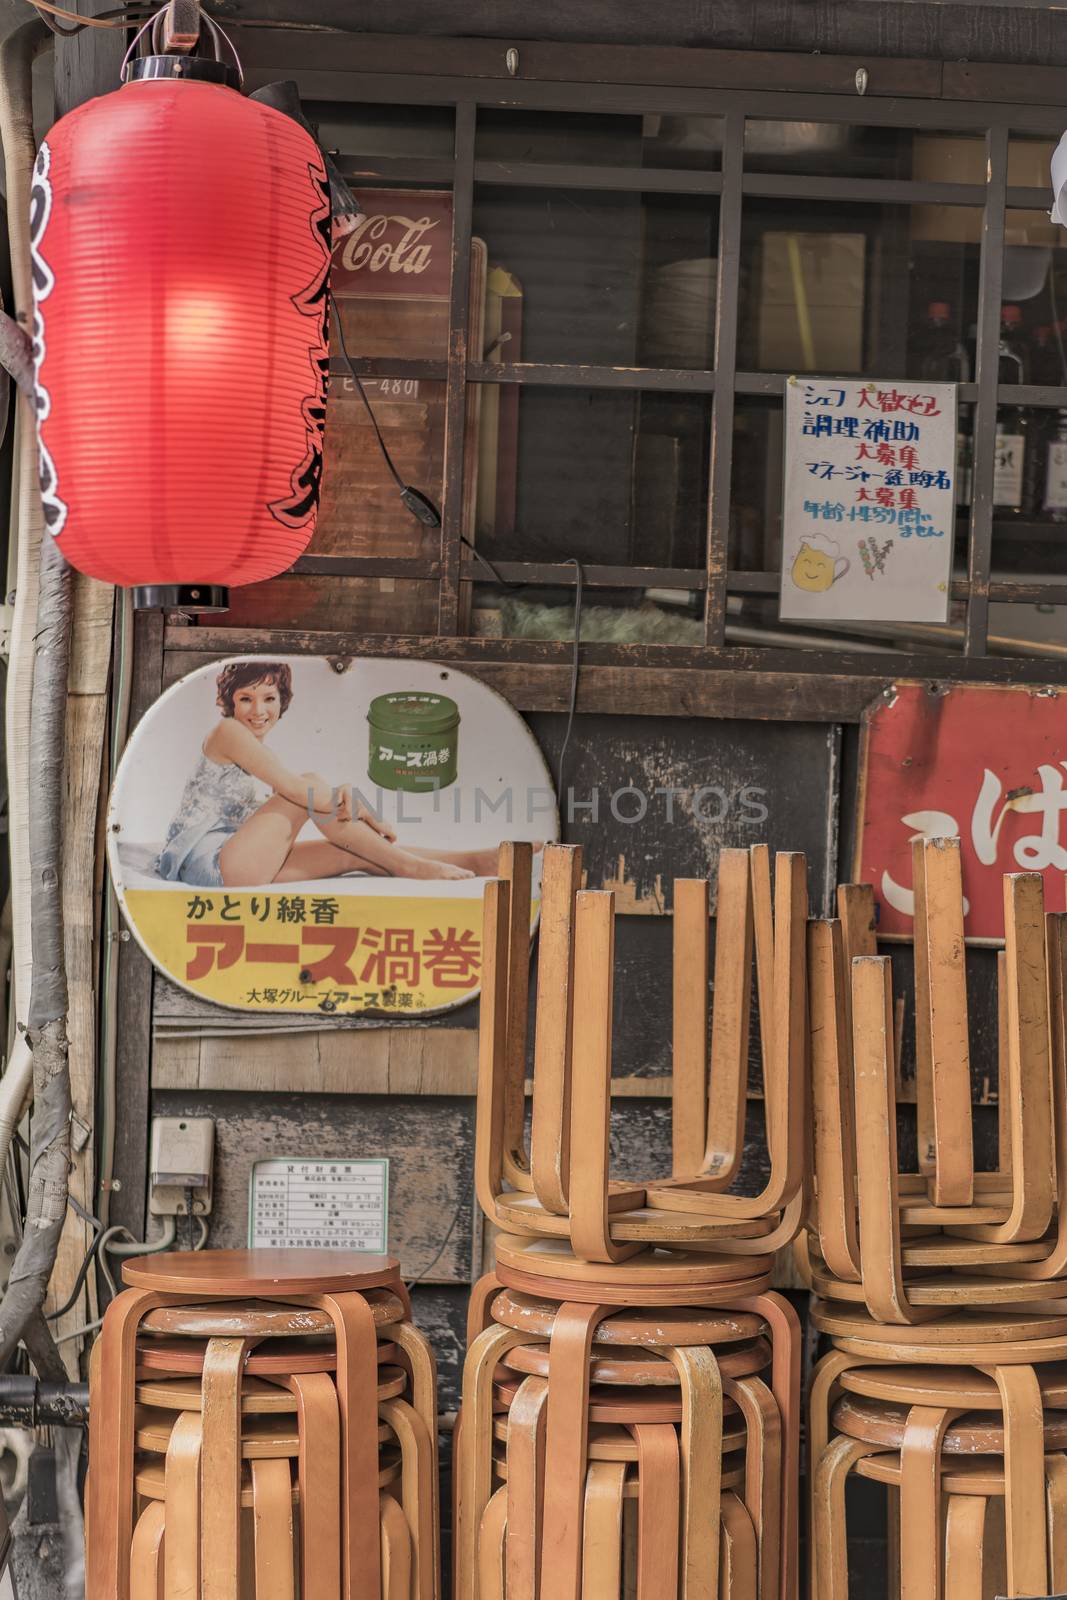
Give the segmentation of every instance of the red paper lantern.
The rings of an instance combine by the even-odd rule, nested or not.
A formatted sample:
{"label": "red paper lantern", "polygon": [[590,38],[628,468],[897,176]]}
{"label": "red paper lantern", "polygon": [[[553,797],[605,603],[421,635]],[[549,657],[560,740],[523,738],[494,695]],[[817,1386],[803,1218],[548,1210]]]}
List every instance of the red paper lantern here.
{"label": "red paper lantern", "polygon": [[210,610],[226,604],[225,587],[263,580],[288,568],[312,537],[318,505],[328,363],[329,192],[322,157],[314,142],[294,120],[235,91],[229,67],[159,55],[134,62],[129,83],[69,113],[51,130],[38,155],[31,198],[36,393],[41,486],[47,523],[71,565],[97,578],[135,588],[138,603]]}

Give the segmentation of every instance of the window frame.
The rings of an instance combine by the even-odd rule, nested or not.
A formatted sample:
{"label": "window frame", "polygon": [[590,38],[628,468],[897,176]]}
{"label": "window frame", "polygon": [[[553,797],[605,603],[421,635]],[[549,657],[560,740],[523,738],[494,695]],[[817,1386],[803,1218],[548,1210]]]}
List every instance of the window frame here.
{"label": "window frame", "polygon": [[[432,580],[438,584],[436,633],[418,638],[429,656],[447,640],[452,659],[477,659],[486,643],[464,631],[469,586],[485,578],[461,540],[467,386],[477,382],[704,393],[712,397],[705,568],[699,569],[586,564],[582,572],[587,590],[669,586],[704,592],[704,645],[583,646],[583,657],[604,665],[763,670],[807,674],[904,676],[1049,678],[1057,663],[990,656],[989,601],[1067,605],[1067,562],[1062,582],[992,581],[994,445],[997,405],[1067,406],[1067,388],[996,384],[1005,219],[1008,209],[1048,209],[1049,191],[1007,185],[1010,135],[1058,137],[1067,119],[1067,70],[765,53],[293,33],[245,29],[251,88],[272,80],[276,63],[296,78],[304,101],[434,105],[453,109],[453,158],[367,160],[341,150],[339,162],[358,193],[360,184],[450,184],[454,207],[449,346],[446,360],[360,359],[355,365],[362,376],[435,379],[446,383],[445,458],[439,555],[428,560],[308,555],[293,570],[307,575]],[[735,398],[782,395],[789,375],[736,369],[742,203],[747,196],[966,206],[982,210],[975,382],[960,386],[959,400],[973,405],[976,472],[970,513],[967,577],[952,583],[952,598],[967,602],[963,649],[960,655],[744,647],[727,642],[727,596],[777,593],[779,572],[731,571],[727,565]],[[475,185],[491,183],[719,196],[719,239],[714,370],[479,362],[469,359],[467,298]],[[721,170],[498,162],[476,158],[477,111],[484,108],[641,114],[663,112],[723,118]],[[986,184],[938,183],[891,178],[781,175],[744,169],[745,118],[846,123],[983,135],[987,159]],[[507,582],[573,586],[575,568],[562,562],[494,562]],[[544,661],[564,661],[570,645],[539,647]],[[1003,92],[1028,93],[1025,104],[994,98]]]}

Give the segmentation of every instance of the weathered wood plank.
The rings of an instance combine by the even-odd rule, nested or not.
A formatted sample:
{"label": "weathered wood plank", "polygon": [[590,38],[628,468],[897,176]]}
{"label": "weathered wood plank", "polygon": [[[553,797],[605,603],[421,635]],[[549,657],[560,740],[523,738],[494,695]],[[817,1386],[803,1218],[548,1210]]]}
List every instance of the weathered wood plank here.
{"label": "weathered wood plank", "polygon": [[471,1028],[377,1028],[360,1030],[321,1030],[294,1034],[288,1030],[265,1036],[156,1038],[154,1045],[153,1084],[155,1089],[236,1090],[264,1093],[287,1093],[470,1096],[477,1090],[477,1032]]}

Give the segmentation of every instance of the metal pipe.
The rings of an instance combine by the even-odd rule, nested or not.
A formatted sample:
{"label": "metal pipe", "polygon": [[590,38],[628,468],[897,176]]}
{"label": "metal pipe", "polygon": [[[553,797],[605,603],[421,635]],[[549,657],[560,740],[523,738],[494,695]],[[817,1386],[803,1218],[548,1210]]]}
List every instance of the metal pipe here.
{"label": "metal pipe", "polygon": [[[36,447],[32,407],[24,396],[17,399],[15,481],[17,513],[11,534],[16,547],[16,579],[5,709],[9,794],[9,837],[13,926],[12,1009],[16,1025],[24,1028],[28,1009],[31,968],[29,925],[29,867],[28,836],[29,780],[27,762],[37,606],[39,546],[43,525],[36,473]],[[28,233],[30,190],[36,150],[32,118],[32,63],[52,37],[42,21],[33,17],[9,35],[0,46],[0,135],[3,145],[14,292],[14,314],[21,327],[29,328],[32,316],[32,288]]]}
{"label": "metal pipe", "polygon": [[[103,968],[100,1011],[99,1142],[100,1165],[97,1214],[106,1227],[108,1223],[113,1182],[116,1116],[117,995],[118,991],[118,946],[122,932],[118,903],[110,873],[105,874],[103,944]],[[132,639],[133,617],[132,597],[128,589],[117,592],[117,610],[115,638],[113,709],[109,753],[109,776],[111,785],[127,740],[132,693]]]}
{"label": "metal pipe", "polygon": [[33,1429],[49,1425],[65,1427],[82,1425],[88,1421],[89,1397],[88,1384],[83,1382],[45,1383],[27,1374],[0,1375],[0,1426]]}

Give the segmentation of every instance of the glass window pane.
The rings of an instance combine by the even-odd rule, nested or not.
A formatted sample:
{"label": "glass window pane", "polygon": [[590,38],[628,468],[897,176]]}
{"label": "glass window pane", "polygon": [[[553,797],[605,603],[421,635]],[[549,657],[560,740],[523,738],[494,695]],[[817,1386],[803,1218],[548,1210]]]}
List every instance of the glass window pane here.
{"label": "glass window pane", "polygon": [[722,118],[645,114],[592,114],[577,112],[512,111],[488,108],[479,110],[476,143],[476,158],[482,160],[717,170],[721,167]]}
{"label": "glass window pane", "polygon": [[[583,593],[580,636],[583,643],[657,643],[698,647],[704,644],[703,597],[702,591],[675,591],[669,594],[651,587],[616,590],[586,588]],[[565,641],[573,640],[575,621],[575,588],[560,586],[528,586],[519,591],[504,591],[479,583],[474,594],[471,631],[477,636]]]}
{"label": "glass window pane", "polygon": [[1048,188],[1050,181],[1050,168],[1051,158],[1058,142],[1058,137],[1014,134],[1009,140],[1008,153],[1008,182],[1010,186]]}
{"label": "glass window pane", "polygon": [[559,561],[574,558],[586,563],[700,568],[704,566],[710,397],[611,390],[552,389],[529,385],[473,385],[481,439],[479,503],[476,518],[478,547],[490,560]]}
{"label": "glass window pane", "polygon": [[[828,373],[886,378],[933,374],[931,353],[946,321],[964,352],[977,319],[978,244],[970,239],[970,229],[980,230],[981,213],[974,208],[754,200],[746,201],[742,227],[742,265],[738,363],[742,370]],[[951,375],[962,382],[970,375],[958,359]]]}
{"label": "glass window pane", "polygon": [[728,566],[731,570],[774,571],[779,567],[781,544],[783,449],[783,406],[780,397],[737,396],[733,440],[733,469]]}
{"label": "glass window pane", "polygon": [[703,369],[712,366],[718,238],[718,198],[480,185],[475,196],[473,227],[488,252],[490,282],[496,273],[505,277],[512,302],[506,340],[490,334],[487,359],[571,364],[658,365]]}
{"label": "glass window pane", "polygon": [[744,165],[748,171],[858,177],[912,179],[922,181],[984,184],[985,142],[983,136],[877,126],[861,126],[846,123],[748,118],[746,122]]}
{"label": "glass window pane", "polygon": [[843,123],[749,118],[745,127],[745,169],[755,171],[890,177],[909,176],[912,132],[904,129],[858,127]]}
{"label": "glass window pane", "polygon": [[[998,368],[999,382],[1064,389],[1062,399],[1067,407],[1067,235],[1041,211],[1009,209],[1005,221],[1002,318]],[[1060,540],[1067,529],[1067,410],[1051,406],[1002,404],[998,411],[997,469],[994,480],[995,527],[993,548],[998,558],[1012,541]]]}

